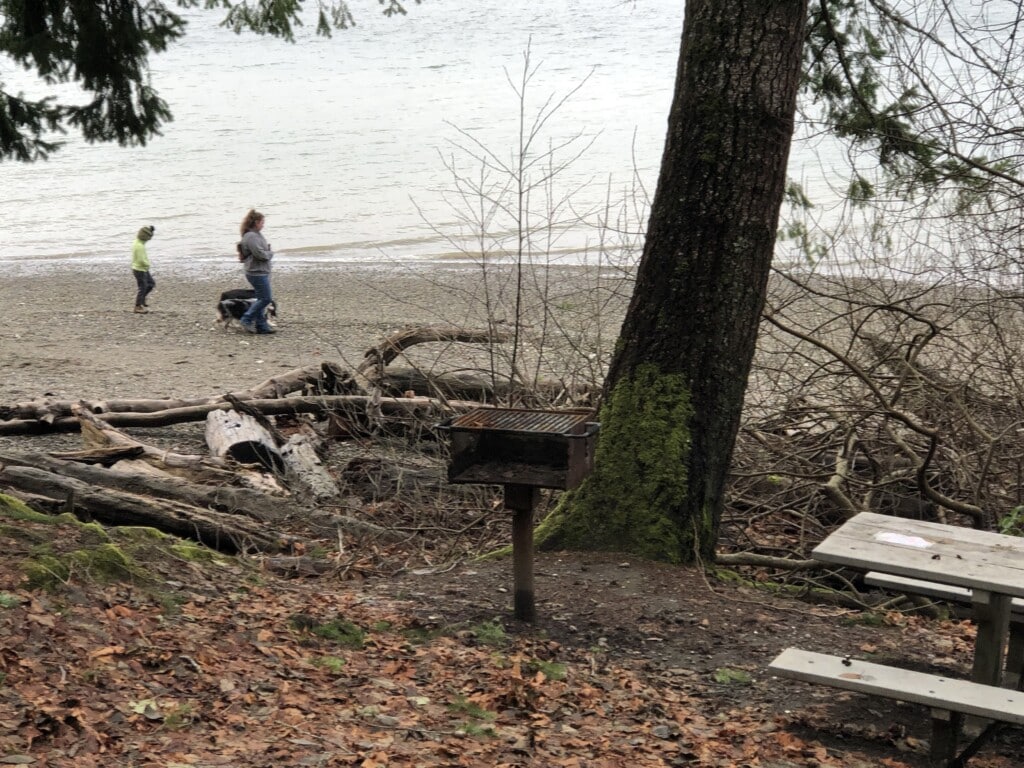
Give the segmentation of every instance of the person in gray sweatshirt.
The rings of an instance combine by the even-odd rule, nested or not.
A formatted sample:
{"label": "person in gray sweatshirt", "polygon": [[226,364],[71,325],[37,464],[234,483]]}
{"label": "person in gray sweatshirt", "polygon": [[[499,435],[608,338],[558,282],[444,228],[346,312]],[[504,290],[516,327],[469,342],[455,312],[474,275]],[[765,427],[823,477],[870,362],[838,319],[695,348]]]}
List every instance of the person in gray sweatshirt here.
{"label": "person in gray sweatshirt", "polygon": [[273,300],[271,285],[271,274],[273,253],[269,244],[262,233],[265,222],[265,216],[254,209],[250,209],[242,221],[240,228],[241,240],[238,246],[246,278],[254,290],[256,299],[240,320],[242,326],[247,332],[261,334],[271,334],[277,331],[268,324],[266,317],[266,310]]}

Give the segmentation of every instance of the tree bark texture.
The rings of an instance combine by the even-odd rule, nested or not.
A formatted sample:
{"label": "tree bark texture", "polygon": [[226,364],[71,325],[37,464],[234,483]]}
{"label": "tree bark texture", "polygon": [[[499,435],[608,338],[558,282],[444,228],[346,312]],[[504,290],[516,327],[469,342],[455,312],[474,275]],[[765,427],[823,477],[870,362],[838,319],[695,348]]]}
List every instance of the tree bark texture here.
{"label": "tree bark texture", "polygon": [[306,434],[295,434],[281,447],[280,454],[286,469],[286,477],[293,491],[316,502],[325,502],[339,495],[339,487],[321,460],[316,448],[317,436]]}
{"label": "tree bark texture", "polygon": [[727,472],[738,426],[772,259],[802,65],[802,47],[807,8],[806,0],[689,0],[686,7],[677,77],[661,169],[634,292],[604,387],[595,470],[542,527],[544,545],[627,550],[652,558],[684,562],[713,557]]}

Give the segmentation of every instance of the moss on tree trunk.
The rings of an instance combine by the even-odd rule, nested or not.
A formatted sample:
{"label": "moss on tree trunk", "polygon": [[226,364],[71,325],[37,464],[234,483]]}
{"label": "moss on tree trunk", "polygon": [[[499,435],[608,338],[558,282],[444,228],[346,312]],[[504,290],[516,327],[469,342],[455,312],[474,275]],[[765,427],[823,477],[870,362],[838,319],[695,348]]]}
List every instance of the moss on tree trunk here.
{"label": "moss on tree trunk", "polygon": [[547,548],[563,547],[631,552],[650,559],[681,562],[701,537],[690,527],[683,526],[674,511],[681,508],[689,490],[686,469],[691,448],[689,392],[680,374],[662,374],[653,366],[643,366],[633,377],[619,381],[601,411],[602,437],[598,444],[595,470],[577,493],[569,494],[536,531],[536,539]]}

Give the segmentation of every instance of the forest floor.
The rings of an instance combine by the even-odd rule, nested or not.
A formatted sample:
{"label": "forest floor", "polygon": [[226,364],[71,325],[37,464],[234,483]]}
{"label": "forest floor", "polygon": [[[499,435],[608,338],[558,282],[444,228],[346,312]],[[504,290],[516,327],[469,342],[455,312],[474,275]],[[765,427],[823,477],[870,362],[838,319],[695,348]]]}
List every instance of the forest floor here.
{"label": "forest floor", "polygon": [[[537,620],[529,624],[513,620],[510,559],[459,559],[433,567],[423,553],[444,551],[442,538],[385,545],[354,539],[316,542],[312,554],[328,567],[320,576],[283,576],[257,556],[227,558],[142,529],[102,528],[65,517],[40,519],[8,514],[0,530],[0,762],[51,768],[225,766],[260,768],[299,766],[823,766],[913,768],[926,766],[930,724],[925,708],[774,678],[766,667],[780,650],[792,646],[964,677],[969,673],[973,627],[967,622],[851,611],[780,595],[765,583],[709,577],[702,569],[650,563],[612,554],[538,553],[534,562]],[[978,768],[1020,766],[1024,733],[1008,729],[970,762]],[[499,509],[492,530],[508,528]]]}
{"label": "forest floor", "polygon": [[[148,531],[4,512],[0,521],[0,764],[52,768],[124,768],[356,766],[542,766],[592,768],[663,766],[816,766],[924,768],[930,721],[924,708],[774,678],[766,668],[777,652],[792,646],[967,677],[974,629],[968,622],[846,610],[782,593],[755,575],[725,579],[698,568],[665,566],[615,554],[537,553],[534,565],[538,620],[529,625],[512,619],[512,567],[509,558],[475,559],[509,541],[508,513],[483,506],[461,518],[424,496],[422,505],[353,500],[347,511],[407,533],[398,543],[348,536],[308,542],[306,556],[326,564],[320,576],[284,575],[261,556],[225,557]],[[314,271],[275,273],[275,292],[283,310],[280,334],[260,338],[211,328],[217,292],[241,284],[234,272],[195,278],[165,275],[158,266],[152,315],[131,314],[133,283],[125,269],[65,271],[44,275],[6,275],[0,286],[6,333],[0,336],[5,403],[34,398],[180,397],[235,390],[281,372],[327,360],[358,361],[362,351],[403,322],[474,322],[451,285],[423,275]],[[1020,767],[1024,736],[1018,728],[1001,734],[970,762],[977,768]],[[203,450],[201,425],[133,432],[141,440],[187,452]],[[369,442],[330,446],[336,473],[360,458],[372,462],[381,446]],[[60,442],[45,438],[0,438],[3,450],[43,451],[76,446],[71,435]],[[53,295],[66,296],[69,311],[53,312]],[[294,520],[294,536],[307,535],[306,521]],[[566,292],[579,285],[579,276],[568,276]]]}

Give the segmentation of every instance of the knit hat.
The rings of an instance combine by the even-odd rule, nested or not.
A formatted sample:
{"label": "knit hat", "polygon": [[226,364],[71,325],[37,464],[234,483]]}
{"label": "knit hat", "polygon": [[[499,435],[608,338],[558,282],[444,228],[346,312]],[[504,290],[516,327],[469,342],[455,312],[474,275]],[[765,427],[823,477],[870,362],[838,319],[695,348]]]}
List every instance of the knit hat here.
{"label": "knit hat", "polygon": [[148,225],[142,227],[137,234],[138,239],[144,242],[149,240],[152,238],[156,228],[152,225]]}

